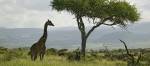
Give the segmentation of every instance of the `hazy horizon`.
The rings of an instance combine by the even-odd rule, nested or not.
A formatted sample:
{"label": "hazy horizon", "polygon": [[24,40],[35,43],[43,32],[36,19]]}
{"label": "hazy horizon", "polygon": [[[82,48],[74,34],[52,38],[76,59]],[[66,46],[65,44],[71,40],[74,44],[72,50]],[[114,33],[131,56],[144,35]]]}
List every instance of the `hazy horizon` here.
{"label": "hazy horizon", "polygon": [[[108,47],[111,48],[124,48],[122,44],[122,43],[119,42],[119,39],[126,41],[129,48],[149,48],[150,44],[150,30],[148,30],[150,24],[149,22],[145,22],[147,23],[137,24],[129,25],[127,29],[118,28],[106,27],[103,26],[103,28],[100,27],[98,28],[92,33],[87,42],[87,48],[91,48],[94,49],[96,48],[101,49],[103,48],[103,44],[110,44],[112,45]],[[8,28],[6,29],[0,28],[0,36],[1,34],[0,41],[0,46],[9,47],[11,48],[16,47],[29,47],[34,43],[42,36],[43,30],[44,29],[38,28]],[[47,48],[79,48],[80,46],[81,39],[80,37],[80,33],[77,27],[68,27],[58,28],[50,27],[48,31],[48,33]]]}

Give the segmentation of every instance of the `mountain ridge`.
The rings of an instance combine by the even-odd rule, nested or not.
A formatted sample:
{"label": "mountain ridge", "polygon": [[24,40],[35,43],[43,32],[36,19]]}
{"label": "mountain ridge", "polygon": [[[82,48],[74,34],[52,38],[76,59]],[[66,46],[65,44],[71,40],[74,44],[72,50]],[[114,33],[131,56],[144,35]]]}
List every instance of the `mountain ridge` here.
{"label": "mountain ridge", "polygon": [[[126,30],[119,29],[121,28],[116,28],[114,29],[110,27],[101,27],[97,29],[92,33],[87,42],[87,47],[90,48],[101,48],[102,46],[102,44],[109,44],[113,45],[111,47],[119,48],[123,46],[122,45],[119,41],[119,39],[125,40],[127,43],[128,44],[129,42],[129,47],[133,48],[137,48],[139,47],[143,48],[148,47],[150,46],[150,30],[148,30],[150,23],[143,23],[141,24],[129,25],[126,32]],[[42,34],[43,33],[43,29],[39,28],[0,28],[0,46],[9,47],[7,48],[25,47],[30,47],[34,42],[38,41],[38,40]],[[48,29],[48,39],[46,44],[48,48],[76,48],[80,47],[80,34],[79,30],[75,27],[65,27],[63,28],[54,28]],[[135,44],[132,44],[133,43]]]}

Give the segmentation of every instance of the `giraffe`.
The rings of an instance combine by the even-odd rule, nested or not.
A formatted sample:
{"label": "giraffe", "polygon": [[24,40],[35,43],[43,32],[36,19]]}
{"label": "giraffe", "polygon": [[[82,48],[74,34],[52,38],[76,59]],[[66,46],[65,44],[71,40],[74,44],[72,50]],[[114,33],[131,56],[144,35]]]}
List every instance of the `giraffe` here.
{"label": "giraffe", "polygon": [[44,26],[44,30],[43,34],[39,40],[31,46],[29,54],[31,55],[31,60],[35,61],[36,60],[38,55],[40,56],[40,60],[42,60],[44,56],[46,49],[45,43],[47,39],[48,33],[47,35],[47,30],[48,24],[50,26],[54,26],[54,25],[48,18],[48,22],[47,20]]}

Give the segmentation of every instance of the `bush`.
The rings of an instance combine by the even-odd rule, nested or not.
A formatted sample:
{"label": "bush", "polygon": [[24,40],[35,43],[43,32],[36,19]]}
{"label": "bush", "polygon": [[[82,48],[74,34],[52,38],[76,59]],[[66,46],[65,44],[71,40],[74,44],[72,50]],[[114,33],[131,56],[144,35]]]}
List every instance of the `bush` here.
{"label": "bush", "polygon": [[68,49],[62,49],[58,50],[57,54],[59,55],[57,56],[66,56],[68,52]]}
{"label": "bush", "polygon": [[67,59],[73,61],[80,61],[81,59],[81,54],[79,48],[74,51],[69,53],[68,52],[68,56]]}
{"label": "bush", "polygon": [[9,50],[7,48],[1,47],[0,48],[0,54],[4,54]]}
{"label": "bush", "polygon": [[46,54],[47,55],[57,55],[57,49],[53,48],[49,48],[51,49],[47,49]]}
{"label": "bush", "polygon": [[27,54],[25,52],[27,51],[17,48],[19,49],[13,49],[9,50],[2,55],[1,58],[2,61],[9,61],[15,59],[27,58]]}

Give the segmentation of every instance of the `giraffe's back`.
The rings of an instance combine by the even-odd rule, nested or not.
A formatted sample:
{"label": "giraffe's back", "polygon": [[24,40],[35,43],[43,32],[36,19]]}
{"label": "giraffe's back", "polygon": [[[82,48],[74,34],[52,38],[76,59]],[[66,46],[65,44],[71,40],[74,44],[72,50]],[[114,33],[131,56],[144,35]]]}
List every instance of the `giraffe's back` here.
{"label": "giraffe's back", "polygon": [[34,43],[30,49],[32,52],[37,52],[38,53],[45,50],[46,48],[45,44],[41,44],[42,43],[44,42],[40,42],[40,43],[40,45],[38,41],[38,43]]}

